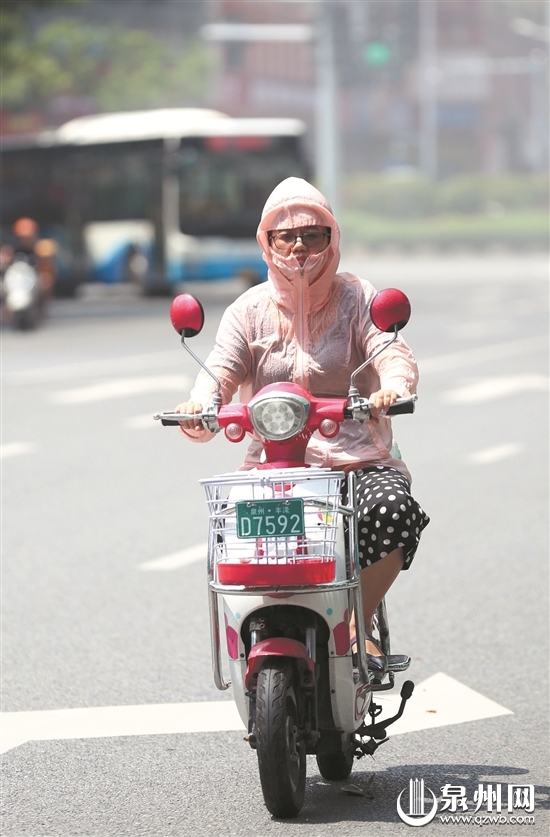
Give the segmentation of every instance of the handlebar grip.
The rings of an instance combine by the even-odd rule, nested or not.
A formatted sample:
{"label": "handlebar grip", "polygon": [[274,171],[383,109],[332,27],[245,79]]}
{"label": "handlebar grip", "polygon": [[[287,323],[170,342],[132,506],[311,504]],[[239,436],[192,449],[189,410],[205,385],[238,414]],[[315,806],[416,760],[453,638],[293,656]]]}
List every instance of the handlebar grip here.
{"label": "handlebar grip", "polygon": [[203,413],[195,414],[187,414],[171,412],[167,412],[163,413],[157,413],[153,415],[153,419],[160,420],[163,426],[179,426],[180,421],[189,420],[195,420],[200,421],[203,416]]}
{"label": "handlebar grip", "polygon": [[408,399],[401,402],[397,402],[390,406],[386,411],[386,415],[390,416],[406,414],[411,414],[415,412],[416,400],[410,400]]}

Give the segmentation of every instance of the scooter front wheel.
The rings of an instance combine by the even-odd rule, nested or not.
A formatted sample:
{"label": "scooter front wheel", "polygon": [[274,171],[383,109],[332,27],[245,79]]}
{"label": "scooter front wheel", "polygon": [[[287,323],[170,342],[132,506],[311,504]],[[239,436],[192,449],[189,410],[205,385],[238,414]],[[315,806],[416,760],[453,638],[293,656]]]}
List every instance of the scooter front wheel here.
{"label": "scooter front wheel", "polygon": [[27,330],[32,330],[36,328],[38,324],[38,312],[35,306],[14,312],[12,322],[14,329],[22,331]]}
{"label": "scooter front wheel", "polygon": [[267,659],[258,675],[256,699],[256,733],[258,761],[261,784],[266,807],[276,817],[284,818],[297,816],[303,806],[305,791],[306,767],[306,750],[304,742],[299,738],[298,723],[299,719],[295,685],[295,669],[291,662],[279,659]]}

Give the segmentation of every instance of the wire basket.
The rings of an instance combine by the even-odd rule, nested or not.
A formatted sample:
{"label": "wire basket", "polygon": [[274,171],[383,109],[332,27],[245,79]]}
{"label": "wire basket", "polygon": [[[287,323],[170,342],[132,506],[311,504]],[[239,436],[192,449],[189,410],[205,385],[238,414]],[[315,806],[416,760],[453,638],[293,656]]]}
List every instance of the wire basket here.
{"label": "wire basket", "polygon": [[218,476],[200,481],[205,488],[210,517],[209,550],[211,561],[215,566],[214,578],[219,584],[250,587],[315,585],[334,581],[336,574],[335,548],[341,502],[341,481],[344,477],[343,472],[313,469],[253,471]]}

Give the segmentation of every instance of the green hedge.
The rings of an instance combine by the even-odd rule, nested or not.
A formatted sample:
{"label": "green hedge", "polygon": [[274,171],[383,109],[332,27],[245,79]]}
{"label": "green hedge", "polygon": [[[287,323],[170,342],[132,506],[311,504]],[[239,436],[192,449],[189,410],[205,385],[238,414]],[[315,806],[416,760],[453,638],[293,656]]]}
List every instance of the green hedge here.
{"label": "green hedge", "polygon": [[550,219],[548,213],[543,210],[530,210],[511,212],[495,217],[486,214],[458,215],[447,214],[429,218],[415,218],[391,219],[349,210],[341,213],[342,233],[347,244],[354,244],[375,248],[393,246],[408,249],[425,246],[444,249],[451,247],[485,248],[496,245],[502,245],[514,248],[547,249],[549,244]]}
{"label": "green hedge", "polygon": [[342,203],[345,209],[393,218],[411,218],[460,213],[469,214],[494,213],[527,209],[547,209],[549,205],[549,173],[496,175],[473,174],[457,176],[440,182],[432,181],[417,174],[390,175],[364,173],[345,179],[342,191]]}

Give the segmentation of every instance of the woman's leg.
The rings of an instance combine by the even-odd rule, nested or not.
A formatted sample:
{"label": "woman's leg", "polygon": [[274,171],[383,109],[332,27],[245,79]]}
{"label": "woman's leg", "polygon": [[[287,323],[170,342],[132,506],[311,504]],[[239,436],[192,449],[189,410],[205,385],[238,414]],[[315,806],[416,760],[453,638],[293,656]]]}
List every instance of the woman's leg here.
{"label": "woman's leg", "polygon": [[[408,567],[413,559],[421,532],[430,520],[410,494],[410,483],[406,476],[392,468],[380,466],[357,471],[358,550],[361,567],[360,577],[363,605],[363,615],[366,634],[373,634],[373,617],[379,604],[387,593],[400,571]],[[373,643],[367,642],[367,652],[375,657],[380,652]],[[352,617],[350,625],[351,637],[355,635],[355,621]]]}
{"label": "woman's leg", "polygon": [[[403,550],[399,548],[394,550],[383,558],[361,570],[360,576],[365,630],[366,634],[372,634],[373,628],[373,618],[378,606],[403,568],[404,560]],[[368,639],[365,644],[367,652],[376,656],[380,653],[378,648]]]}
{"label": "woman's leg", "polygon": [[[372,634],[373,628],[373,618],[378,606],[403,568],[404,560],[403,549],[397,548],[381,559],[361,570],[360,577],[363,606],[363,615],[366,634]],[[379,649],[368,639],[366,645],[366,652],[375,656],[379,655]],[[350,629],[351,636],[355,636],[355,614],[351,614]]]}

